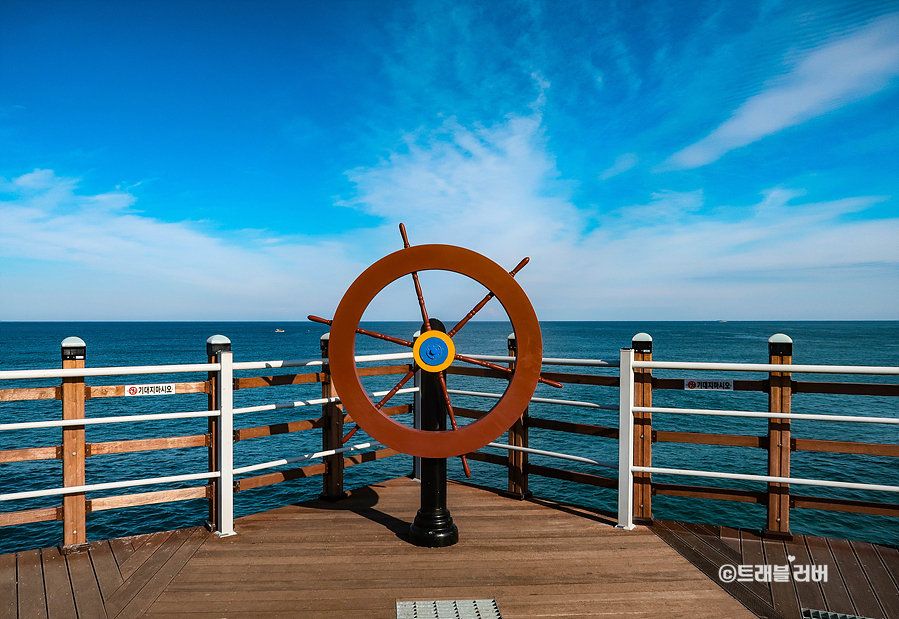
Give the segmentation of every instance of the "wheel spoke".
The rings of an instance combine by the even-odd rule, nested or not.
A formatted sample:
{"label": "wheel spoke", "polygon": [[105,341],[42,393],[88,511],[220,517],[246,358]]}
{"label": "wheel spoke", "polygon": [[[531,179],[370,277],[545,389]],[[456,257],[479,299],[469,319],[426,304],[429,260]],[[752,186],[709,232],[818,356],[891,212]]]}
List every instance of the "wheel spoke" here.
{"label": "wheel spoke", "polygon": [[[411,274],[414,282],[416,293],[420,307],[423,322],[425,327],[424,332],[431,331],[431,327],[417,271],[413,271]],[[404,248],[408,249],[410,246],[404,224],[400,222],[399,227],[404,244]]]}
{"label": "wheel spoke", "polygon": [[[374,407],[379,410],[397,393],[408,380],[414,376],[415,368],[411,369],[407,373]],[[354,428],[343,437],[342,442],[345,444],[360,428],[360,427],[357,423]]]}
{"label": "wheel spoke", "polygon": [[[413,342],[399,338],[397,338],[380,333],[360,328],[356,328],[356,333],[362,334],[368,336],[390,342],[408,347],[413,347]],[[322,324],[331,325],[333,321],[312,315],[310,315],[306,318],[311,321],[320,323]]]}
{"label": "wheel spoke", "polygon": [[409,379],[413,377],[417,368],[410,369],[403,378],[385,395],[379,403],[375,405],[375,408],[379,410],[396,394]]}
{"label": "wheel spoke", "polygon": [[361,427],[357,424],[356,423],[355,427],[342,438],[342,444],[345,444],[360,428]]}
{"label": "wheel spoke", "polygon": [[[453,328],[447,335],[452,337],[473,317],[496,295],[491,291],[458,323]],[[529,257],[525,257],[513,270],[509,272],[513,278],[529,261]]]}
{"label": "wheel spoke", "polygon": [[[493,363],[472,358],[473,357],[457,354],[453,357],[457,360],[503,372],[507,374],[511,374],[515,372],[510,368],[499,365]],[[561,383],[544,378],[540,375],[538,382],[558,388],[564,388]]]}
{"label": "wheel spoke", "polygon": [[[458,428],[453,408],[450,399],[445,378],[442,372],[438,372],[439,379],[447,408],[451,424],[453,430],[457,430]],[[462,462],[464,471],[467,478],[471,478],[471,472],[465,455],[460,455]]]}

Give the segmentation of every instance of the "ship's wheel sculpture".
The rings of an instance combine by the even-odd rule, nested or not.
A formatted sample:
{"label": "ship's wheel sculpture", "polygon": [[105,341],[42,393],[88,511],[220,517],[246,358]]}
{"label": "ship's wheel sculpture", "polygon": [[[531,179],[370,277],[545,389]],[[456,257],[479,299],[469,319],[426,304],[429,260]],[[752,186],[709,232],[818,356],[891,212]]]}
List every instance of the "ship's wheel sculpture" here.
{"label": "ship's wheel sculpture", "polygon": [[[404,225],[400,224],[404,248],[381,259],[364,271],[353,283],[343,297],[332,320],[309,316],[310,320],[330,325],[329,362],[332,380],[342,404],[358,425],[343,438],[345,443],[360,426],[375,440],[398,451],[422,458],[422,505],[409,534],[414,544],[426,546],[447,546],[456,542],[458,535],[445,506],[446,458],[461,456],[466,475],[471,476],[464,454],[477,450],[505,433],[525,410],[539,381],[560,388],[562,384],[541,378],[542,342],[539,324],[531,303],[514,277],[529,261],[526,257],[511,271],[507,271],[489,259],[468,249],[446,245],[410,246]],[[456,353],[453,338],[494,296],[502,304],[512,324],[518,347],[518,355],[513,369]],[[457,424],[443,372],[456,361],[489,368],[510,374],[510,381],[504,394],[490,411],[468,425]],[[414,342],[359,328],[363,313],[379,292],[393,282],[408,275],[412,278],[422,317],[422,331]],[[458,273],[482,284],[490,292],[447,333],[441,322],[429,316],[417,272],[438,269]],[[362,385],[355,362],[356,334],[377,338],[412,349],[414,360],[410,371],[376,404]],[[423,429],[412,428],[396,421],[383,412],[383,406],[421,369],[422,373],[422,415],[437,421],[423,421]],[[453,429],[444,429],[447,413]],[[431,398],[423,398],[429,384]],[[426,465],[437,470],[425,470]]]}

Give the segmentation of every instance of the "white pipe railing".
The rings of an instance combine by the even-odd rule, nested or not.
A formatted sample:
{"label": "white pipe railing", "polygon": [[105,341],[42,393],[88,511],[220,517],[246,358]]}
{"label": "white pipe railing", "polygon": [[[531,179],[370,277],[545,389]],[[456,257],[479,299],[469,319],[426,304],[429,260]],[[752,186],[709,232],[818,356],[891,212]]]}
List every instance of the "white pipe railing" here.
{"label": "white pipe railing", "polygon": [[199,418],[217,417],[221,414],[219,410],[205,411],[132,415],[64,420],[57,420],[0,424],[0,431],[41,428],[64,427],[107,424],[176,419]]}
{"label": "white pipe railing", "polygon": [[633,407],[633,412],[643,412],[669,414],[698,415],[762,418],[790,419],[824,421],[864,423],[899,425],[899,418],[887,417],[874,417],[852,416],[817,414],[800,414],[729,410],[691,409],[658,407]]}
{"label": "white pipe railing", "polygon": [[770,483],[781,483],[850,489],[892,492],[899,492],[899,486],[884,485],[811,479],[743,474],[685,469],[678,469],[655,467],[631,466],[632,471],[676,475],[765,482]]}
{"label": "white pipe railing", "polygon": [[[302,401],[284,402],[266,405],[238,408],[234,409],[234,414],[239,414],[300,407],[314,405],[321,405],[331,403],[340,403],[340,397],[332,397],[330,398],[321,398]],[[410,388],[401,389],[396,392],[397,395],[418,392],[418,387]],[[389,393],[389,389],[384,391],[372,392],[369,396],[376,397],[381,397]]]}
{"label": "white pipe railing", "polygon": [[220,476],[215,488],[216,511],[215,534],[220,537],[233,536],[235,532],[233,527],[234,513],[234,470],[233,460],[234,452],[233,429],[233,353],[230,349],[216,352],[217,360],[221,367],[215,383],[217,404],[221,413],[216,434],[213,439],[216,443],[216,465]]}
{"label": "white pipe railing", "polygon": [[207,472],[203,473],[189,474],[161,477],[84,485],[4,494],[0,495],[0,501],[4,501],[60,495],[64,495],[103,490],[152,485],[194,480],[218,478],[220,476],[219,472]]}
{"label": "white pipe railing", "polygon": [[486,446],[502,449],[521,452],[530,454],[546,456],[555,458],[600,466],[614,469],[618,469],[618,464],[606,461],[601,461],[584,457],[561,453],[500,443],[490,442]]}
{"label": "white pipe railing", "polygon": [[740,480],[876,491],[899,492],[899,486],[798,478],[755,475],[657,467],[634,466],[634,412],[673,414],[788,419],[897,425],[899,418],[812,414],[803,414],[659,407],[634,407],[634,369],[656,369],[749,372],[878,375],[899,375],[899,367],[869,366],[843,366],[772,364],[717,363],[635,361],[633,349],[621,349],[620,369],[619,461],[618,528],[633,529],[633,472],[639,472]]}
{"label": "white pipe railing", "polygon": [[381,445],[377,442],[368,442],[352,446],[318,452],[290,458],[286,458],[242,467],[235,468],[233,474],[242,474],[309,460],[318,458],[322,458],[338,454],[352,451],[356,451]]}
{"label": "white pipe railing", "polygon": [[85,377],[153,374],[163,374],[218,371],[220,367],[218,363],[205,363],[201,364],[188,364],[145,366],[84,368],[23,370],[10,370],[0,371],[0,380],[15,380],[53,378]]}
{"label": "white pipe railing", "polygon": [[[566,406],[592,408],[597,409],[618,411],[619,406],[602,405],[589,402],[536,397],[532,397],[529,402],[536,403],[558,404]],[[450,394],[494,399],[498,399],[502,398],[503,394],[452,389],[446,389]]]}
{"label": "white pipe railing", "polygon": [[638,369],[706,370],[715,371],[766,372],[832,374],[887,375],[899,375],[899,367],[879,366],[850,366],[770,364],[691,362],[634,361],[633,368]]}
{"label": "white pipe railing", "polygon": [[[106,376],[203,372],[215,372],[220,370],[220,363],[203,363],[199,364],[181,364],[146,366],[108,367],[87,368],[19,370],[0,370],[0,380],[23,380],[32,379]],[[327,359],[308,359],[280,361],[242,362],[233,364],[233,370],[246,370],[312,366],[318,366],[328,363]],[[414,355],[410,352],[373,355],[361,355],[354,357],[357,363],[406,359],[412,359]]]}
{"label": "white pipe railing", "polygon": [[[0,501],[34,498],[205,479],[216,479],[216,533],[221,536],[233,535],[234,476],[280,466],[378,446],[375,441],[235,468],[233,460],[233,415],[338,402],[339,398],[323,398],[238,408],[233,407],[233,371],[318,366],[329,363],[325,358],[234,363],[231,350],[217,352],[215,363],[89,368],[0,371],[0,380],[10,380],[201,372],[216,372],[218,410],[0,424],[0,431],[39,428],[64,427],[176,419],[219,417],[216,436],[217,470],[213,472],[141,479],[1,494]],[[615,406],[573,400],[533,397],[530,402],[619,411],[619,456],[617,464],[576,455],[491,442],[490,447],[618,469],[618,527],[633,529],[633,473],[639,472],[891,492],[899,492],[899,486],[719,472],[634,465],[634,412],[788,419],[897,425],[899,418],[700,409],[634,406],[634,369],[699,370],[706,371],[878,375],[899,376],[898,367],[636,361],[633,349],[622,349],[618,362],[584,359],[544,358],[543,365],[619,368],[619,404]],[[412,359],[412,352],[355,356],[356,363]],[[450,394],[499,399],[503,394],[451,389]],[[513,362],[515,357],[491,355],[468,355],[476,359],[497,362]],[[403,389],[397,393],[418,393],[418,387]],[[389,392],[381,391],[369,395],[380,397]]]}
{"label": "white pipe railing", "polygon": [[[596,359],[550,358],[543,357],[542,365],[576,366],[583,367],[607,367],[612,368],[619,367],[619,363],[614,361],[608,361]],[[477,360],[488,361],[498,363],[508,363],[517,361],[517,357],[496,355],[467,354],[464,355]]]}

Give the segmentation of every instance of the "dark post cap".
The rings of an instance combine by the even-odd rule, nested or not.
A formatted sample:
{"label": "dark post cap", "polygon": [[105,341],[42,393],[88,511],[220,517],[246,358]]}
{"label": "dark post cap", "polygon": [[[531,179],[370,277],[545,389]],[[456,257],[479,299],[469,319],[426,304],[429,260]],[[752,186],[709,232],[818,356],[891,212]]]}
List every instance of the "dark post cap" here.
{"label": "dark post cap", "polygon": [[771,336],[768,341],[769,356],[792,356],[793,342],[790,337],[782,333],[778,333]]}
{"label": "dark post cap", "polygon": [[652,353],[652,338],[649,334],[641,332],[633,336],[632,341],[632,347],[636,353]]}
{"label": "dark post cap", "polygon": [[517,339],[514,332],[507,337],[507,345],[509,350],[517,354]]}
{"label": "dark post cap", "polygon": [[84,360],[86,356],[86,344],[80,337],[66,337],[61,343],[61,356],[62,360]]}
{"label": "dark post cap", "polygon": [[214,335],[207,339],[206,344],[207,356],[212,357],[216,355],[220,351],[227,351],[231,350],[231,343],[230,339],[222,335]]}

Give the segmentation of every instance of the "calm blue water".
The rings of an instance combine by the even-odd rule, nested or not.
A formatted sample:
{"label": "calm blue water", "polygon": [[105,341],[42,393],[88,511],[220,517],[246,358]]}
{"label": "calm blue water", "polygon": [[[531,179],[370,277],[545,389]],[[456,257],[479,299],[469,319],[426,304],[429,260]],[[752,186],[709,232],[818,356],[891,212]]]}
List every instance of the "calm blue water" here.
{"label": "calm blue water", "polygon": [[[635,333],[644,331],[653,335],[655,360],[766,362],[768,336],[781,331],[793,337],[795,364],[896,365],[899,360],[899,321],[875,322],[542,322],[545,356],[614,359]],[[161,323],[0,323],[0,366],[2,370],[59,367],[59,343],[72,334],[87,341],[87,366],[204,363],[206,338],[222,333],[232,340],[236,361],[291,359],[320,356],[319,338],[327,327],[307,322]],[[206,502],[193,501],[98,512],[88,517],[88,539],[100,539],[201,524],[206,518]],[[94,456],[87,460],[88,483],[206,471],[206,450],[194,448],[140,453]],[[896,458],[793,452],[792,476],[899,485],[899,463]],[[765,474],[766,451],[741,448],[655,443],[652,463],[659,466]],[[793,531],[899,544],[899,518],[798,509],[790,511]],[[752,504],[658,496],[653,500],[656,517],[760,529],[764,526],[764,507]],[[792,412],[899,416],[898,398],[795,394]],[[205,394],[88,400],[87,416],[206,410]],[[312,431],[243,441],[236,445],[236,467],[306,453],[320,449],[320,436]],[[237,494],[236,509],[238,516],[316,497],[322,488],[318,477],[279,484]],[[765,393],[695,393],[661,390],[654,393],[655,406],[766,410]],[[899,431],[892,425],[793,422],[793,437],[899,443]],[[88,442],[205,433],[205,419],[88,427]],[[61,464],[56,460],[0,465],[0,493],[61,485]],[[655,429],[765,435],[766,420],[656,415]],[[613,461],[617,456],[617,442],[531,429],[531,446]],[[565,500],[615,511],[615,492],[531,476],[531,488],[537,496]],[[61,524],[53,522],[0,528],[0,552],[55,545],[61,540]],[[505,355],[508,323],[472,322],[456,338],[459,351]],[[346,469],[346,487],[351,488],[410,473],[411,457],[399,456]],[[236,407],[320,397],[319,384],[236,391]],[[531,415],[617,427],[617,412],[539,404],[532,407]],[[0,423],[60,418],[60,403],[56,401],[0,403]],[[567,385],[562,392],[542,385],[536,395],[617,404],[617,389]],[[60,429],[0,432],[0,449],[59,444]],[[234,420],[237,428],[320,416],[318,406],[241,415]],[[897,503],[895,494],[793,487],[797,493]],[[88,379],[89,384],[161,383],[206,379],[204,374],[143,377],[104,377]],[[474,483],[506,488],[505,469],[473,461]],[[655,476],[659,481],[764,489],[764,484]],[[365,327],[407,339],[418,327],[414,323],[368,323]],[[494,381],[451,376],[450,388],[501,391]],[[534,463],[612,476],[614,471],[531,456]],[[56,506],[60,499],[53,497],[0,504],[0,510]],[[836,381],[895,382],[895,377],[806,376],[796,379]],[[360,337],[358,353],[398,352],[395,346]],[[487,409],[489,400],[457,398],[456,406]],[[381,377],[366,384],[372,389],[392,387],[397,377]],[[657,376],[692,378],[716,374],[658,371]],[[561,370],[617,375],[617,370],[557,368]],[[458,458],[449,465],[452,478],[464,478]],[[145,491],[194,485],[189,483],[132,490]],[[95,494],[99,496],[130,493],[128,489]],[[398,396],[394,403],[408,402],[412,396]],[[32,381],[28,385],[50,385],[54,381]],[[26,385],[4,381],[0,388]],[[745,373],[742,378],[763,378]]]}

